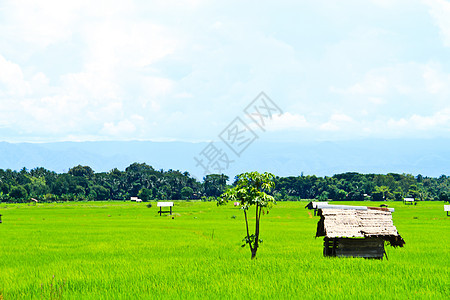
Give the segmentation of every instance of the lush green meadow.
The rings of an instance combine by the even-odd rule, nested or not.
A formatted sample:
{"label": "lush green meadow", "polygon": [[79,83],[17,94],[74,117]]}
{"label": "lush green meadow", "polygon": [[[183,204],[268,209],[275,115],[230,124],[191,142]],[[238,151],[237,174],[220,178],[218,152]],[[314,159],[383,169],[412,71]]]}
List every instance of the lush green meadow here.
{"label": "lush green meadow", "polygon": [[[0,226],[0,299],[81,299],[234,298],[347,298],[446,299],[450,294],[450,218],[443,212],[443,202],[421,202],[416,207],[390,202],[390,206],[395,208],[394,223],[406,242],[405,248],[387,248],[388,260],[372,260],[357,258],[325,258],[322,254],[323,239],[314,237],[318,219],[304,208],[306,202],[278,202],[268,214],[262,217],[261,236],[264,242],[258,251],[257,260],[251,260],[249,248],[240,248],[245,229],[243,212],[230,204],[220,207],[211,202],[181,202],[175,202],[174,217],[158,215],[156,205],[148,209],[145,203],[115,202],[91,202],[40,204],[33,206],[25,204],[0,204],[3,222]],[[365,202],[358,205],[371,205]]]}

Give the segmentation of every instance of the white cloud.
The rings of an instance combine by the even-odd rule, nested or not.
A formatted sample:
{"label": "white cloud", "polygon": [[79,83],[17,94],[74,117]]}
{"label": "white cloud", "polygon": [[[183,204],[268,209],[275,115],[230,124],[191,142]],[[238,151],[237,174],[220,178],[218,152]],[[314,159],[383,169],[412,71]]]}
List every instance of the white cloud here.
{"label": "white cloud", "polygon": [[65,93],[68,93],[72,95],[79,95],[87,99],[116,99],[118,96],[118,87],[115,83],[112,78],[104,77],[99,74],[91,72],[81,72],[79,73],[63,75],[61,79]]}
{"label": "white cloud", "polygon": [[320,130],[327,131],[336,131],[340,130],[340,127],[338,125],[331,122],[328,122],[321,124],[319,127]]}
{"label": "white cloud", "polygon": [[418,130],[439,130],[444,128],[448,130],[450,129],[450,109],[449,108],[439,111],[434,114],[430,116],[423,116],[415,114],[411,117],[409,121],[411,126],[412,126]]}
{"label": "white cloud", "polygon": [[416,63],[411,62],[376,68],[369,70],[359,81],[352,84],[348,87],[331,87],[329,91],[341,100],[336,102],[336,106],[331,106],[331,108],[342,111],[344,107],[346,114],[347,114],[360,121],[371,122],[377,120],[385,120],[388,118],[396,120],[410,116],[414,114],[426,115],[430,115],[446,107],[450,93],[450,74],[444,71],[444,67],[441,63],[433,61],[434,62]]}
{"label": "white cloud", "polygon": [[25,42],[30,43],[39,47],[44,48],[53,43],[69,38],[71,34],[70,26],[77,16],[77,10],[82,2],[76,1],[40,1],[14,0],[6,2],[5,7],[8,12],[7,18],[10,20],[9,24],[11,32],[19,37]]}
{"label": "white cloud", "polygon": [[423,76],[424,71],[429,67],[428,64],[406,63],[402,64],[398,64],[382,67],[377,67],[367,71],[362,80],[346,88],[339,88],[334,86],[330,87],[330,92],[347,95],[361,95],[373,97],[379,97],[385,95],[394,93],[401,94],[410,94],[415,92],[419,89],[424,87]]}
{"label": "white cloud", "polygon": [[356,84],[353,86],[349,88],[348,92],[354,94],[382,94],[386,92],[387,86],[387,81],[386,77],[369,75],[362,84]]}
{"label": "white cloud", "polygon": [[122,138],[127,136],[128,135],[135,133],[136,129],[136,128],[135,124],[130,120],[126,119],[116,123],[112,122],[108,122],[104,124],[102,129],[101,130],[102,133],[113,138]]}
{"label": "white cloud", "polygon": [[133,2],[122,0],[101,0],[93,2],[85,0],[69,1],[47,0],[40,1],[20,0],[10,0],[5,2],[3,8],[7,13],[5,16],[8,22],[7,26],[11,36],[15,35],[24,42],[31,44],[40,48],[44,48],[56,43],[69,40],[72,36],[78,30],[80,23],[84,23],[89,22],[89,19],[102,18],[111,18],[118,15],[125,15],[134,10]]}
{"label": "white cloud", "polygon": [[368,101],[371,103],[378,105],[380,105],[386,103],[386,102],[383,98],[377,97],[368,97]]}
{"label": "white cloud", "polygon": [[331,116],[330,120],[334,122],[353,122],[353,120],[350,116],[340,113],[336,113]]}
{"label": "white cloud", "polygon": [[369,1],[377,5],[384,7],[388,7],[392,6],[392,5],[394,1],[392,0],[371,0]]}
{"label": "white cloud", "polygon": [[293,114],[289,112],[286,112],[280,115],[274,115],[272,120],[268,121],[265,127],[268,131],[274,131],[295,130],[302,129],[310,126],[305,117],[305,116],[297,114]]}
{"label": "white cloud", "polygon": [[444,108],[444,109],[428,115],[416,113],[406,117],[396,118],[390,118],[383,120],[378,120],[364,124],[364,131],[361,135],[365,136],[387,138],[398,138],[408,136],[408,137],[423,138],[442,136],[448,136],[450,129],[450,108]]}
{"label": "white cloud", "polygon": [[32,84],[33,88],[37,88],[48,87],[49,83],[49,79],[44,73],[40,72],[37,72],[32,78]]}
{"label": "white cloud", "polygon": [[117,72],[117,68],[121,68],[132,69],[145,67],[174,52],[177,42],[169,30],[162,26],[154,24],[148,21],[132,21],[128,19],[120,19],[112,21],[105,20],[85,24],[83,32],[88,47],[85,52],[86,60],[86,69],[90,71]]}
{"label": "white cloud", "polygon": [[354,123],[354,120],[349,116],[345,114],[339,113],[334,113],[327,122],[324,123],[319,125],[319,129],[323,131],[337,131],[345,129],[347,129],[350,124]]}
{"label": "white cloud", "polygon": [[[371,14],[367,15],[367,6],[356,2],[351,5],[293,2],[287,8],[276,4],[265,3],[255,7],[250,4],[234,2],[207,2],[202,0],[162,1],[83,0],[64,2],[52,0],[34,1],[4,1],[0,13],[0,132],[8,139],[79,139],[84,136],[93,139],[213,139],[263,89],[287,113],[274,117],[266,129],[279,136],[291,136],[307,130],[312,138],[345,137],[391,134],[395,130],[401,135],[410,136],[409,127],[418,126],[432,135],[448,125],[445,109],[450,92],[450,82],[445,45],[450,46],[448,3],[440,0],[426,1],[430,11],[423,11],[423,2],[371,0]],[[429,26],[430,13],[438,26]],[[440,30],[443,43],[435,38]],[[401,16],[393,12],[405,11]]]}
{"label": "white cloud", "polygon": [[[17,96],[23,96],[30,93],[30,87],[28,83],[24,80],[24,76],[22,70],[20,66],[12,62],[7,60],[0,54],[0,94],[10,95]],[[2,89],[2,85],[4,86]]]}
{"label": "white cloud", "polygon": [[141,78],[141,83],[143,87],[143,91],[145,96],[150,98],[151,99],[167,95],[168,94],[172,91],[174,85],[173,81],[167,78],[148,76]]}
{"label": "white cloud", "polygon": [[450,47],[450,2],[443,0],[425,0],[424,2],[429,6],[429,10],[430,14],[433,18],[438,27],[439,27],[441,36],[443,43],[446,47]]}
{"label": "white cloud", "polygon": [[433,95],[448,96],[450,92],[449,88],[450,84],[450,74],[444,73],[441,69],[439,65],[433,64],[429,64],[424,68],[423,76],[426,88],[429,93]]}

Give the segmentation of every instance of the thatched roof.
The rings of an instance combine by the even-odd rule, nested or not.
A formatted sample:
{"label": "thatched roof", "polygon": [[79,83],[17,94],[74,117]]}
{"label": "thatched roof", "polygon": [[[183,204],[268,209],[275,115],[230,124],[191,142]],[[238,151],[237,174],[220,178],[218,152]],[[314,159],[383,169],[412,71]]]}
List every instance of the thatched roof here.
{"label": "thatched roof", "polygon": [[319,215],[321,218],[318,224],[316,236],[325,236],[329,238],[357,238],[378,237],[383,239],[389,241],[392,246],[401,246],[405,243],[399,234],[396,228],[393,224],[391,212],[379,210],[360,210],[338,209],[326,209],[324,208],[319,210]]}

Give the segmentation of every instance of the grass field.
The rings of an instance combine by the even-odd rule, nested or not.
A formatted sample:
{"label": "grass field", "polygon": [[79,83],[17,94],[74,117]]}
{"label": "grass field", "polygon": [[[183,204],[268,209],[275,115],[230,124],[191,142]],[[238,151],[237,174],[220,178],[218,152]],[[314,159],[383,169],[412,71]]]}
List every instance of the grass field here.
{"label": "grass field", "polygon": [[[371,260],[359,258],[327,258],[322,255],[323,239],[314,238],[318,217],[313,217],[304,207],[306,202],[280,202],[266,215],[262,217],[261,237],[264,241],[258,252],[256,260],[251,260],[249,248],[240,248],[245,229],[242,211],[231,206],[217,207],[214,202],[175,202],[174,218],[157,214],[156,205],[148,209],[145,203],[115,202],[89,202],[28,205],[24,204],[0,204],[3,222],[0,226],[0,299],[140,299],[173,298],[193,299],[198,298],[234,298],[301,299],[305,298],[414,299],[448,299],[450,292],[450,219],[443,210],[443,202],[423,202],[415,206],[407,206],[400,203],[388,203],[397,210],[393,214],[394,223],[406,242],[405,248],[387,248],[388,260]],[[365,202],[357,205],[369,205]]]}

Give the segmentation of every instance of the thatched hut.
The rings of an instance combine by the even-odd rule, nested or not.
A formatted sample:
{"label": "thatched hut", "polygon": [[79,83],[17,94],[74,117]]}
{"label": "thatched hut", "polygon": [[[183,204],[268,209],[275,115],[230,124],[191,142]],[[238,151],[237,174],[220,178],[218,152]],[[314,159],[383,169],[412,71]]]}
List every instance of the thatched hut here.
{"label": "thatched hut", "polygon": [[361,210],[351,209],[331,209],[323,208],[318,210],[318,215],[321,217],[318,223],[316,237],[324,236],[324,256],[344,256],[374,258],[382,259],[385,253],[384,246],[386,240],[392,246],[396,247],[398,246],[403,247],[404,241],[393,224],[391,211],[382,208]]}

